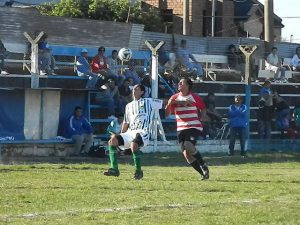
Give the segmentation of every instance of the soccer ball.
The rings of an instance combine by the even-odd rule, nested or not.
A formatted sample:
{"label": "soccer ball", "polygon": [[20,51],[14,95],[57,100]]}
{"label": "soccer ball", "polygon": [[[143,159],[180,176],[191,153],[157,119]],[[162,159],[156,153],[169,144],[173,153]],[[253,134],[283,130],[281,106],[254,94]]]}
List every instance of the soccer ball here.
{"label": "soccer ball", "polygon": [[120,60],[125,61],[129,61],[132,57],[132,53],[131,49],[127,48],[121,48],[118,53],[118,56]]}

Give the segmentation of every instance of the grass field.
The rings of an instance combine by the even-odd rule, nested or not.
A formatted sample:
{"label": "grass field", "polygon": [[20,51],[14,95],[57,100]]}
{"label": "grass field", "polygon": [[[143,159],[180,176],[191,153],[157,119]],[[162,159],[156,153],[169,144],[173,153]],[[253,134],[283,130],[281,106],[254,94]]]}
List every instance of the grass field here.
{"label": "grass field", "polygon": [[206,160],[210,163],[211,179],[206,181],[201,181],[197,173],[187,166],[179,153],[158,154],[143,154],[144,168],[144,179],[139,181],[132,180],[134,169],[129,156],[121,157],[121,174],[119,178],[105,177],[101,174],[108,166],[105,159],[88,159],[74,158],[65,159],[53,158],[50,163],[44,162],[45,158],[31,163],[28,158],[9,165],[0,165],[0,224],[32,225],[39,224],[70,224],[74,225],[113,224],[125,224],[136,225],[159,224],[163,225],[174,224],[210,224],[214,225],[221,224],[239,225],[244,224],[300,224],[300,153],[285,153],[272,152],[261,154],[251,154],[249,158],[245,159],[235,156],[231,158],[218,154],[206,155]]}

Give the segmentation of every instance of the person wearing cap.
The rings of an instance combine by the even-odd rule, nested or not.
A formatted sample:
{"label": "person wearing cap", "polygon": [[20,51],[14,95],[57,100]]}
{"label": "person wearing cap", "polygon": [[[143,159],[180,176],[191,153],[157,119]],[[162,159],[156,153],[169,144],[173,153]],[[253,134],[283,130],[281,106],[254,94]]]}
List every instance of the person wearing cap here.
{"label": "person wearing cap", "polygon": [[246,139],[246,128],[248,124],[247,112],[247,108],[245,104],[242,104],[242,98],[240,95],[236,95],[234,99],[234,104],[230,105],[228,114],[229,116],[230,136],[229,153],[227,154],[231,156],[234,155],[234,151],[235,141],[238,136],[240,140],[241,150],[241,155],[242,157],[246,157],[245,143]]}
{"label": "person wearing cap", "polygon": [[95,73],[93,73],[90,65],[87,58],[88,54],[88,50],[86,49],[82,49],[79,57],[77,57],[76,65],[76,69],[78,76],[87,76],[88,78],[87,85],[86,83],[86,88],[90,88],[91,89],[95,88],[98,79],[98,75]]}
{"label": "person wearing cap", "polygon": [[129,61],[128,66],[128,70],[126,70],[124,74],[125,78],[125,79],[132,78],[133,80],[133,85],[140,84],[141,84],[141,79],[138,75],[135,69],[135,65],[134,61]]}

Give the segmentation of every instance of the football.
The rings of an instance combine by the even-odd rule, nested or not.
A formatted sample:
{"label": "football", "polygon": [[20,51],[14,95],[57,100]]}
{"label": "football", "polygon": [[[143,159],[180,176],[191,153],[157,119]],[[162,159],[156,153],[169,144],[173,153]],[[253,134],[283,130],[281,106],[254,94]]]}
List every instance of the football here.
{"label": "football", "polygon": [[118,56],[120,60],[125,61],[129,61],[132,57],[132,53],[131,49],[127,48],[121,48],[118,53]]}

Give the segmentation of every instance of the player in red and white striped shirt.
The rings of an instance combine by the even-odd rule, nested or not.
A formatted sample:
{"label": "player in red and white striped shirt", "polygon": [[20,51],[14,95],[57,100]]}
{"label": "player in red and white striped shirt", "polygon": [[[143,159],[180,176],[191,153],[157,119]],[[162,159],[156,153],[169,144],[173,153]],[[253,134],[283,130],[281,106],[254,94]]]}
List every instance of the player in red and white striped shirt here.
{"label": "player in red and white striped shirt", "polygon": [[202,175],[203,179],[209,179],[209,172],[208,168],[203,159],[199,151],[195,147],[197,139],[201,134],[203,127],[199,117],[201,113],[202,118],[206,117],[205,105],[200,96],[196,94],[191,92],[193,82],[189,78],[184,78],[179,81],[178,86],[179,93],[173,95],[169,100],[166,107],[166,114],[167,116],[174,112],[177,124],[177,135],[180,146],[184,156],[189,164],[198,172]]}

